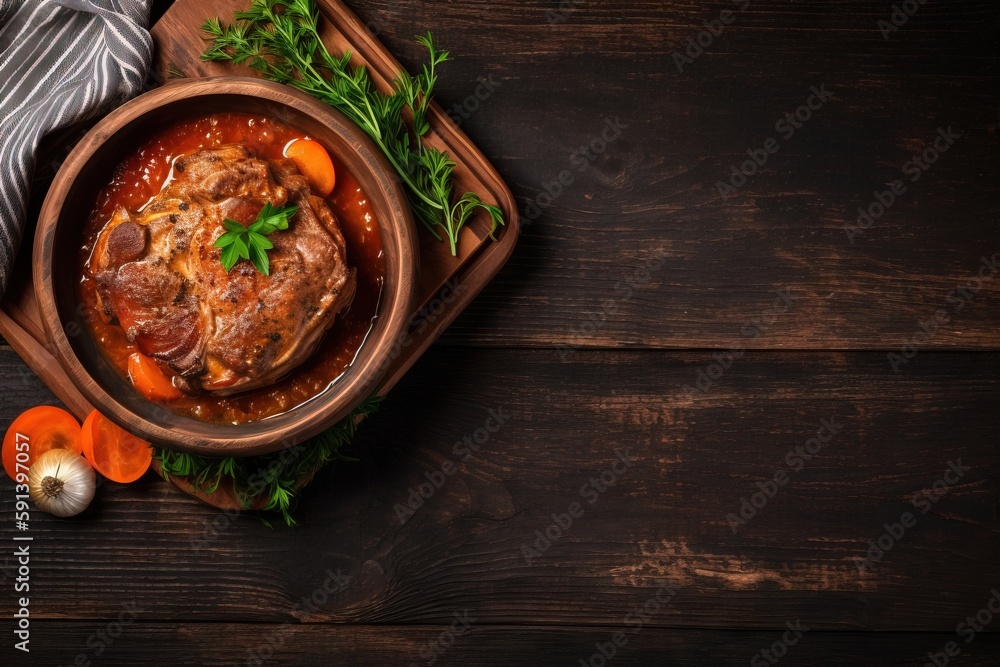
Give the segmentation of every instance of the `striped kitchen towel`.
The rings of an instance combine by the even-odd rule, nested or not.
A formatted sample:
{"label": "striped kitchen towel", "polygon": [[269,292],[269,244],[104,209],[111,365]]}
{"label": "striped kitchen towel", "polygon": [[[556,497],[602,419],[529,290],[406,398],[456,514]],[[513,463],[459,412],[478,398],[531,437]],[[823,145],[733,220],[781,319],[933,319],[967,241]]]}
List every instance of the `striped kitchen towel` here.
{"label": "striped kitchen towel", "polygon": [[15,256],[23,234],[30,183],[40,141],[47,133],[103,113],[139,93],[143,85],[152,58],[152,40],[146,28],[151,0],[0,0],[0,297],[6,289]]}

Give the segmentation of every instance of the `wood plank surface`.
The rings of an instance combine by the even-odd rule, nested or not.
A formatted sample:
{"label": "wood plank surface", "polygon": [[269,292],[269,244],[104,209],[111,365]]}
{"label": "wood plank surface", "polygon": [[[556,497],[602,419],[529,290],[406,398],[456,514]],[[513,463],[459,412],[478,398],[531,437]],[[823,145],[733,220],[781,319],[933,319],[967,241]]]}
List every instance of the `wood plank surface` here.
{"label": "wood plank surface", "polygon": [[[298,511],[301,527],[269,530],[251,518],[225,516],[149,477],[131,486],[108,484],[87,514],[75,522],[33,513],[35,613],[39,618],[106,618],[133,597],[158,621],[308,621],[403,624],[448,622],[454,611],[475,607],[484,623],[612,624],[664,585],[678,591],[660,622],[674,627],[777,628],[792,617],[820,629],[946,631],[987,601],[1000,579],[1000,522],[997,517],[1000,354],[926,354],[900,375],[892,372],[882,354],[825,352],[791,353],[755,352],[734,363],[706,393],[690,396],[680,389],[713,363],[712,352],[585,352],[564,364],[554,352],[437,347],[398,386],[379,415],[365,424],[357,443],[361,466],[326,472],[314,483]],[[918,519],[882,558],[860,571],[866,551],[906,511]],[[788,479],[752,518],[734,532],[726,515],[739,513],[781,470]],[[312,611],[294,606],[339,568],[349,582]],[[30,378],[17,398],[0,404],[0,420],[8,420],[26,404],[44,402],[46,391]],[[819,431],[825,419],[838,431],[814,456],[793,453]],[[584,511],[561,536],[549,525],[576,501]],[[404,511],[411,490],[435,480],[442,486],[425,500],[414,497],[415,512]],[[607,484],[619,450],[630,459],[615,484],[598,493],[591,484]],[[558,535],[549,548],[528,559],[523,549],[538,542],[537,530]],[[951,476],[949,461],[968,468],[942,493],[933,485]],[[7,352],[0,367],[8,377],[20,364]],[[0,513],[12,510],[10,495],[0,498]],[[491,410],[506,422],[497,428]]]}
{"label": "wood plank surface", "polygon": [[[555,25],[545,19],[560,3],[449,1],[446,11],[417,10],[397,0],[378,0],[356,7],[363,19],[379,24],[381,39],[410,66],[418,61],[408,36],[432,22],[437,38],[457,56],[442,75],[440,99],[446,110],[474,95],[478,78],[491,76],[502,85],[461,124],[499,169],[518,197],[526,229],[508,268],[448,334],[448,342],[524,346],[669,347],[727,347],[746,320],[759,315],[773,289],[794,288],[803,298],[775,335],[758,337],[751,346],[771,348],[880,348],[900,345],[978,271],[981,257],[1000,252],[997,104],[1000,99],[996,30],[1000,23],[1000,4],[987,0],[927,4],[886,42],[876,24],[892,15],[892,2],[753,2],[681,73],[671,57],[734,3],[580,2]],[[995,315],[1000,305],[1000,282],[995,276],[926,346],[965,349],[991,348],[1000,340]],[[736,194],[724,199],[715,186],[770,137],[781,146]],[[913,184],[901,167],[949,125],[964,136]],[[844,229],[896,178],[909,188],[886,213],[851,243]],[[825,86],[834,96],[789,138],[774,125],[809,100],[811,86]],[[600,136],[608,117],[629,125],[581,174],[574,152]],[[525,210],[565,169],[575,178],[533,222]],[[664,265],[623,301],[615,288],[657,256]],[[580,330],[588,315],[602,319],[595,333]],[[604,319],[608,299],[618,307]]]}
{"label": "wood plank surface", "polygon": [[[671,57],[734,3],[616,3],[575,2],[552,24],[545,13],[560,10],[557,2],[457,0],[436,8],[394,0],[375,0],[351,7],[411,70],[423,57],[411,36],[429,27],[455,58],[442,69],[439,99],[499,170],[517,196],[526,230],[507,269],[446,335],[449,343],[538,347],[728,347],[745,321],[759,315],[774,290],[791,288],[803,297],[776,335],[756,337],[751,347],[877,349],[903,345],[938,308],[954,309],[948,294],[975,279],[982,260],[1000,252],[1000,168],[996,110],[1000,97],[996,30],[1000,25],[1000,5],[990,0],[930,3],[886,40],[876,24],[892,17],[892,2],[807,2],[751,2],[682,73]],[[994,314],[1000,306],[1000,280],[993,274],[926,344],[927,348],[988,349],[1000,342]],[[770,137],[780,146],[736,194],[723,198],[715,186]],[[884,215],[850,241],[844,225],[857,225],[858,212],[898,178],[908,188]],[[949,126],[962,135],[915,183],[902,167]],[[807,102],[814,85],[834,95],[789,138],[775,124]],[[615,117],[628,126],[583,169],[576,151],[595,140]],[[539,216],[525,212],[565,170],[574,178]],[[654,258],[664,261],[647,279],[641,271]],[[590,316],[601,320],[596,332],[584,327]],[[630,298],[622,299],[625,283],[636,285]],[[495,87],[487,95],[480,79]]]}
{"label": "wood plank surface", "polygon": [[[994,618],[966,644],[962,630],[1000,588],[1000,326],[1000,276],[979,268],[1000,251],[998,137],[1000,4],[986,0],[926,2],[896,30],[879,31],[902,0],[637,2],[456,0],[445,3],[374,0],[349,5],[411,70],[423,57],[411,36],[429,29],[454,58],[441,71],[439,100],[511,184],[526,226],[510,264],[400,383],[358,436],[358,466],[324,471],[297,507],[298,528],[266,528],[253,517],[221,514],[150,476],[131,486],[105,484],[90,511],[75,521],[33,513],[32,612],[39,651],[28,664],[70,664],[81,651],[96,664],[275,664],[586,665],[635,610],[668,586],[675,592],[607,665],[751,665],[796,621],[811,629],[779,659],[781,665],[926,665],[953,640],[961,651],[948,665],[997,665],[1000,647]],[[0,424],[53,397],[8,348],[0,347]],[[723,198],[716,185],[771,137],[780,147],[734,192]],[[902,168],[950,126],[960,136],[916,182]],[[133,602],[142,610],[99,658],[86,643]],[[733,19],[682,71],[672,57],[729,9]],[[808,101],[813,85],[833,94],[789,138],[775,124]],[[898,178],[907,188],[867,229],[849,227]],[[583,168],[573,153],[600,136],[609,118],[623,127]],[[467,609],[477,622],[435,658],[432,649]],[[598,484],[624,449],[635,460],[601,493]],[[537,216],[532,208],[565,170],[572,178]],[[10,484],[0,481],[0,517],[11,517]],[[0,555],[0,587],[10,587],[10,555]],[[269,638],[287,640],[271,655],[255,654]],[[11,616],[11,595],[0,595],[0,616]],[[441,486],[420,499],[421,483]]]}
{"label": "wood plank surface", "polygon": [[[257,624],[138,623],[124,627],[118,638],[107,644],[99,634],[107,624],[99,622],[45,622],[40,624],[38,633],[43,643],[35,660],[68,665],[78,654],[91,657],[102,648],[99,664],[189,664],[207,667],[256,663],[279,666],[343,664],[359,667],[442,664],[490,667],[502,664],[525,664],[525,655],[536,666],[576,665],[599,654],[595,644],[606,644],[624,626],[598,626],[583,628],[477,625],[451,641],[450,626],[395,626],[391,627]],[[644,626],[638,633],[625,632],[629,642],[616,651],[610,664],[634,667],[653,665],[746,665],[756,655],[761,664],[769,664],[760,653],[782,638],[781,631],[708,631]],[[940,653],[947,642],[956,640],[954,633],[832,633],[810,630],[789,648],[783,664],[822,666],[835,665],[922,667],[928,660],[927,653]],[[961,643],[961,665],[968,667],[993,667],[1000,642],[997,634],[985,634],[968,644]]]}

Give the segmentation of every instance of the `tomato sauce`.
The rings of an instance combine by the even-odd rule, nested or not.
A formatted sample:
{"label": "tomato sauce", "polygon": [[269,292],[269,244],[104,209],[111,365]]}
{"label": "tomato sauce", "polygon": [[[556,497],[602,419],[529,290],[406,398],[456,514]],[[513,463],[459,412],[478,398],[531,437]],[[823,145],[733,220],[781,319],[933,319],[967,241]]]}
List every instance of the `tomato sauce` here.
{"label": "tomato sauce", "polygon": [[[346,241],[348,266],[357,269],[357,291],[350,309],[339,316],[314,354],[278,383],[224,398],[207,393],[160,403],[169,410],[207,421],[238,424],[279,415],[329,390],[343,372],[347,370],[373,326],[384,281],[384,262],[378,221],[365,194],[337,156],[331,153],[336,175],[336,186],[326,201],[338,219]],[[130,382],[127,372],[129,356],[137,350],[117,324],[108,324],[97,310],[96,286],[86,267],[98,235],[119,205],[134,213],[160,191],[177,157],[227,144],[243,144],[252,155],[266,159],[280,159],[288,142],[309,137],[296,129],[268,117],[238,113],[222,113],[181,120],[153,135],[116,168],[109,184],[97,194],[95,206],[85,225],[79,270],[81,277],[78,290],[89,332],[108,361],[120,371],[124,382]]]}

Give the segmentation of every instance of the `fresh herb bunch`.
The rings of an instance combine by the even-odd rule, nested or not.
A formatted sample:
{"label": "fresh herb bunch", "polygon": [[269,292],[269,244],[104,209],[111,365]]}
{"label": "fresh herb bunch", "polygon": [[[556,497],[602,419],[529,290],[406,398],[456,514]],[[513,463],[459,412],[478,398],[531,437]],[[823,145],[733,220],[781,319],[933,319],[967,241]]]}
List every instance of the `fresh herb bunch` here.
{"label": "fresh herb bunch", "polygon": [[376,411],[383,397],[370,397],[334,426],[301,444],[265,456],[241,458],[210,458],[156,447],[154,458],[160,462],[164,479],[169,480],[170,476],[187,478],[195,487],[206,493],[212,493],[225,481],[229,481],[237,498],[245,509],[250,509],[262,498],[268,502],[260,509],[265,512],[278,511],[288,526],[296,525],[291,513],[302,480],[330,461],[357,461],[342,451],[352,444],[359,418]]}
{"label": "fresh herb bunch", "polygon": [[[272,80],[298,88],[343,112],[373,139],[393,165],[407,188],[411,204],[417,216],[438,241],[447,236],[452,254],[456,256],[459,231],[479,208],[487,211],[492,221],[491,236],[504,221],[500,208],[484,203],[476,193],[468,192],[453,202],[452,172],[455,165],[443,151],[424,145],[421,139],[430,129],[427,114],[437,76],[436,67],[448,59],[448,53],[436,50],[431,33],[416,38],[429,51],[429,61],[416,77],[402,70],[394,83],[393,94],[387,95],[376,89],[365,66],[350,66],[351,55],[349,51],[338,58],[331,55],[321,40],[318,29],[319,15],[313,0],[252,0],[249,11],[235,13],[236,23],[224,27],[218,19],[208,19],[202,27],[214,42],[201,58],[247,64]],[[406,108],[413,119],[408,126],[403,117]]]}
{"label": "fresh herb bunch", "polygon": [[224,226],[228,231],[215,240],[214,247],[222,248],[221,259],[224,269],[228,272],[242,259],[249,259],[257,270],[265,276],[269,276],[269,259],[266,252],[274,247],[267,236],[275,231],[288,229],[290,219],[298,210],[297,206],[274,208],[271,203],[267,202],[251,225],[245,227],[237,221],[228,218],[224,219]]}

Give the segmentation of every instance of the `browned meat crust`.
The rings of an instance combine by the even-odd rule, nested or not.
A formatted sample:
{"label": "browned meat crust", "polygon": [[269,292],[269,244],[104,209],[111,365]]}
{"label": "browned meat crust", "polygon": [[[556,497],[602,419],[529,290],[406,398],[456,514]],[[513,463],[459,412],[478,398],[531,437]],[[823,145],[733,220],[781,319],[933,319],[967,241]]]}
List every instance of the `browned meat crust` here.
{"label": "browned meat crust", "polygon": [[[273,383],[306,359],[314,350],[337,316],[351,304],[356,286],[355,271],[347,266],[345,240],[335,217],[322,199],[311,195],[306,181],[289,160],[272,163],[250,156],[242,146],[226,146],[193,154],[177,161],[168,183],[138,214],[119,209],[98,236],[88,269],[95,279],[103,313],[117,320],[139,349],[181,376],[176,384],[189,392],[203,390],[225,395]],[[223,221],[228,216],[248,223],[267,201],[278,207],[291,203],[300,207],[287,230],[271,233],[270,276],[262,276],[248,261],[239,262],[228,275],[223,268],[214,241],[225,232]]]}

